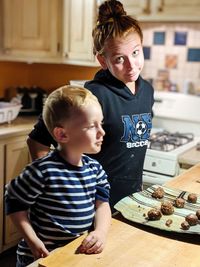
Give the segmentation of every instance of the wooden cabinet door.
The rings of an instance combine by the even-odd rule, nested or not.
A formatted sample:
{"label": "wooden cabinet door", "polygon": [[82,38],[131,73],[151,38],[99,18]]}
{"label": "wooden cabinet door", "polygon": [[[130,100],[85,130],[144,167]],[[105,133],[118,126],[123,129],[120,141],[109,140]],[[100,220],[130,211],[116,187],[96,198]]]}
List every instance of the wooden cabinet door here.
{"label": "wooden cabinet door", "polygon": [[134,17],[141,15],[149,14],[150,10],[150,5],[148,0],[136,0],[132,1],[128,0],[121,0],[122,5],[123,3],[124,8],[128,15],[130,15]]}
{"label": "wooden cabinet door", "polygon": [[[163,14],[171,14],[172,16],[175,15],[182,15],[186,17],[191,16],[200,15],[200,0],[189,0],[191,1],[185,0],[181,0],[177,1],[171,0],[167,0],[163,1],[160,1],[160,9]],[[200,21],[200,18],[199,19]]]}
{"label": "wooden cabinet door", "polygon": [[63,27],[64,31],[63,33],[64,37],[63,53],[65,58],[70,61],[75,61],[73,60],[82,61],[95,61],[92,50],[93,50],[92,30],[96,19],[96,0],[64,0],[64,23]]}
{"label": "wooden cabinet door", "polygon": [[126,0],[121,0],[127,13],[142,22],[154,21],[158,22],[167,21],[176,21],[180,22],[195,21],[200,21],[200,0],[190,0],[192,1],[184,0],[175,1],[173,0],[138,0],[134,1]]}
{"label": "wooden cabinet door", "polygon": [[[6,174],[6,183],[7,183],[18,175],[20,174],[23,169],[29,162],[30,156],[29,158],[29,153],[25,139],[25,136],[24,138],[22,137],[21,139],[11,142],[6,145],[6,164],[5,168]],[[11,221],[9,217],[5,217],[4,230],[4,247],[8,246],[14,242],[18,241],[20,237],[20,235],[13,223]]]}
{"label": "wooden cabinet door", "polygon": [[5,54],[12,55],[20,56],[45,57],[54,56],[57,54],[58,38],[58,0],[3,0],[3,27],[4,31],[3,42],[3,49]]}

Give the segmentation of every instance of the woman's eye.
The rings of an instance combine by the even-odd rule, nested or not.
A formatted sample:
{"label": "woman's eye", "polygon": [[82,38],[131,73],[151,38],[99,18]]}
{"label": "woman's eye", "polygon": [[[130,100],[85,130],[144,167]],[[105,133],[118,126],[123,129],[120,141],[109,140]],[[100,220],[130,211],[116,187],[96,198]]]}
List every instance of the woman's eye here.
{"label": "woman's eye", "polygon": [[134,57],[138,55],[139,54],[139,50],[135,50],[134,52],[133,50],[133,55]]}
{"label": "woman's eye", "polygon": [[121,56],[117,58],[116,61],[118,63],[122,63],[124,60],[125,59]]}

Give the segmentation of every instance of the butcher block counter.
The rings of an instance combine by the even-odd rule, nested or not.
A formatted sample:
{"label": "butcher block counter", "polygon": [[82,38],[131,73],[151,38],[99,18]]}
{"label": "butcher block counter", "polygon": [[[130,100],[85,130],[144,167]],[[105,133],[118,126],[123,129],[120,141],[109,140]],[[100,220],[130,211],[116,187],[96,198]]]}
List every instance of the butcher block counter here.
{"label": "butcher block counter", "polygon": [[183,153],[179,156],[179,163],[180,165],[184,165],[193,166],[199,163],[200,163],[200,145],[198,145],[198,149],[197,150],[197,146],[195,146]]}
{"label": "butcher block counter", "polygon": [[[84,237],[82,236],[64,247],[53,251],[47,258],[39,260],[28,266],[31,267],[43,266],[46,267],[64,267],[68,266],[79,267],[148,267],[200,267],[200,235],[176,233],[174,232],[160,230],[146,226],[131,222],[125,219],[118,213],[113,218],[104,251],[100,254],[87,255],[83,254],[77,254],[76,251]],[[200,194],[200,164],[197,164],[183,174],[166,183],[166,186],[189,191]]]}

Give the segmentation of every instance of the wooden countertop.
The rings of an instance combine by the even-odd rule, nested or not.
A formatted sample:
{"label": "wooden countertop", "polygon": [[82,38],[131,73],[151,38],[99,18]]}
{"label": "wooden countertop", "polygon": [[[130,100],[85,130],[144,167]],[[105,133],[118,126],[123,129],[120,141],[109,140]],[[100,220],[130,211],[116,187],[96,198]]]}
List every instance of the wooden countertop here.
{"label": "wooden countertop", "polygon": [[37,120],[37,117],[35,116],[19,116],[9,124],[7,123],[0,124],[0,139],[4,139],[6,137],[16,136],[20,134],[28,134]]}
{"label": "wooden countertop", "polygon": [[[80,267],[122,267],[192,267],[196,267],[200,266],[199,260],[200,242],[200,236],[191,234],[183,234],[158,230],[153,228],[133,223],[125,219],[119,214],[117,217],[112,219],[111,227],[109,232],[106,246],[104,250],[101,254],[88,255],[82,254],[76,254],[76,250],[85,236],[80,237],[64,247],[53,251],[50,256],[45,259],[39,260],[28,266],[29,267],[37,267],[40,260],[41,266],[50,267],[63,267],[67,266]],[[200,163],[187,171],[183,174],[171,180],[165,185],[167,186],[185,190],[200,194]]]}
{"label": "wooden countertop", "polygon": [[184,153],[182,153],[179,157],[179,163],[184,164],[190,165],[193,166],[199,163],[200,163],[200,150],[197,150],[196,146],[188,150]]}

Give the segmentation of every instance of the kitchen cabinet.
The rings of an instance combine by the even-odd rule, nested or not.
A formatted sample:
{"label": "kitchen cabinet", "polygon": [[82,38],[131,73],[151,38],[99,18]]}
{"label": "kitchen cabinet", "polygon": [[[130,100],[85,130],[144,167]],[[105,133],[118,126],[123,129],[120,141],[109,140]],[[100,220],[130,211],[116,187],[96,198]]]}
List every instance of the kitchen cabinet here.
{"label": "kitchen cabinet", "polygon": [[150,11],[149,8],[150,8],[149,3],[149,1],[145,0],[138,0],[134,1],[126,0],[121,0],[122,5],[123,3],[124,8],[128,15],[131,15],[137,18],[138,17],[141,15],[148,15]]}
{"label": "kitchen cabinet", "polygon": [[63,29],[64,29],[63,34],[63,55],[66,61],[70,63],[71,62],[77,64],[83,62],[87,62],[87,65],[91,63],[92,65],[95,64],[95,58],[93,54],[93,49],[92,30],[94,26],[96,19],[97,1],[93,0],[64,0]]}
{"label": "kitchen cabinet", "polygon": [[18,123],[18,118],[14,121],[10,125],[4,124],[0,126],[0,180],[0,253],[13,246],[17,244],[20,238],[20,235],[13,223],[11,222],[10,218],[5,215],[4,208],[4,190],[5,186],[11,179],[15,178],[30,161],[29,151],[26,143],[27,135],[32,130],[33,121],[29,119],[24,119]]}
{"label": "kitchen cabinet", "polygon": [[2,0],[3,32],[3,37],[2,52],[4,56],[9,56],[13,59],[22,57],[21,58],[31,59],[37,60],[37,58],[45,58],[54,57],[58,55],[59,51],[59,29],[58,25],[59,21],[59,3],[62,3],[58,0],[41,0],[43,1],[35,0],[24,1],[18,0]]}
{"label": "kitchen cabinet", "polygon": [[160,2],[158,7],[157,8],[158,14],[168,17],[173,19],[177,18],[177,20],[182,19],[185,21],[190,20],[200,20],[200,0],[189,0],[191,1],[185,0],[181,0],[177,1],[171,0],[166,0],[164,1],[158,1]]}
{"label": "kitchen cabinet", "polygon": [[[30,162],[29,152],[27,147],[26,140],[27,136],[22,136],[8,140],[5,146],[5,181],[6,185],[9,182],[20,173],[25,166],[26,165]],[[4,231],[4,244],[3,244],[5,248],[12,246],[12,244],[18,242],[21,236],[12,222],[10,218],[6,216],[5,218]]]}
{"label": "kitchen cabinet", "polygon": [[2,4],[2,10],[0,10],[2,16],[3,40],[1,47],[1,59],[8,60],[36,62],[57,63],[98,66],[99,65],[96,60],[93,51],[92,31],[96,19],[97,5],[97,0],[91,0],[33,0],[26,1],[16,0],[0,0],[0,4]]}
{"label": "kitchen cabinet", "polygon": [[200,0],[190,0],[192,1],[182,0],[177,1],[171,0],[149,0],[137,1],[121,0],[128,14],[134,16],[140,21],[153,21],[157,22],[168,21],[180,22],[195,21],[200,21]]}

